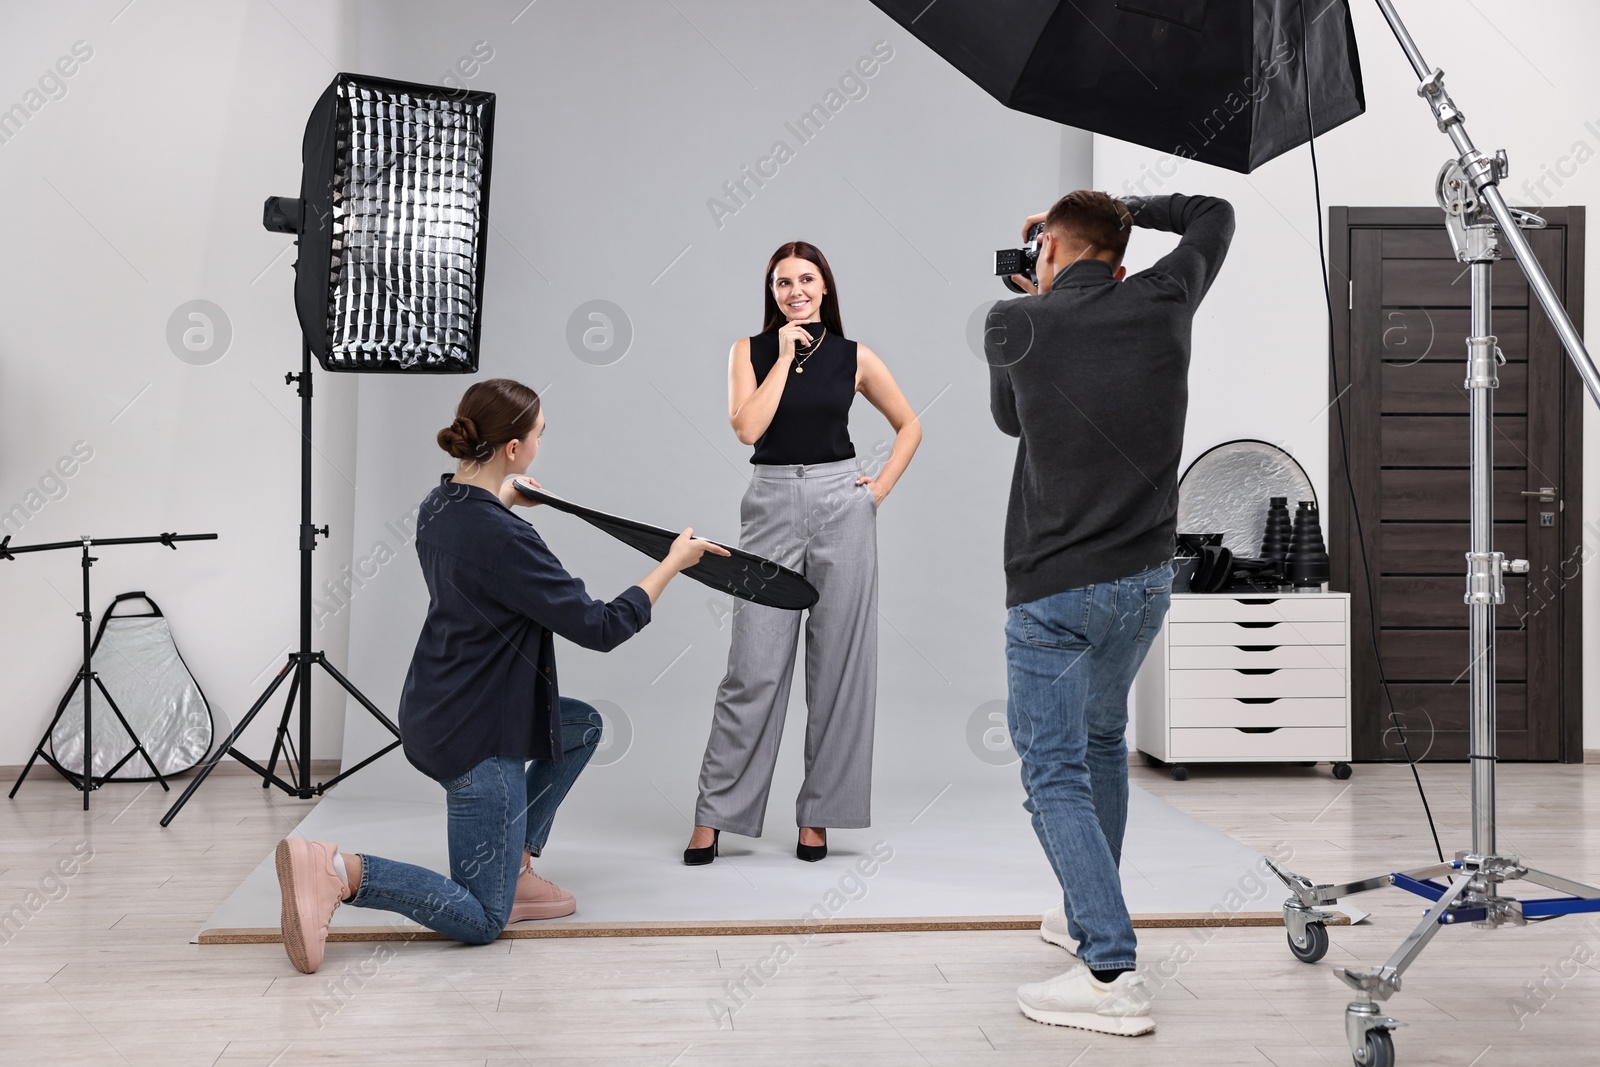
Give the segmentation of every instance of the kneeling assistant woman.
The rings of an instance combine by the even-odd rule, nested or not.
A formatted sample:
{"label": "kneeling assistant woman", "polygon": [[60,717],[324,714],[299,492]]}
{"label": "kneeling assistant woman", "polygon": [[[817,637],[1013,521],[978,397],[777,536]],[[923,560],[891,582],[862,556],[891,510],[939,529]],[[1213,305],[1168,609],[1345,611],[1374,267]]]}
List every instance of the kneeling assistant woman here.
{"label": "kneeling assistant woman", "polygon": [[477,944],[493,941],[509,922],[571,914],[574,896],[531,872],[530,861],[541,854],[557,810],[597,744],[603,723],[591,705],[558,694],[553,635],[558,634],[586,648],[609,652],[644,626],[669,579],[710,552],[726,555],[727,551],[682,531],[662,563],[608,603],[588,597],[582,581],[568,574],[537,532],[508,509],[529,503],[513,486],[533,460],[545,422],[536,392],[510,379],[490,379],[470,386],[437,443],[461,462],[421,504],[415,543],[429,594],[429,608],[400,699],[399,726],[407,759],[446,789],[450,875],[377,856],[339,852],[333,844],[291,837],[279,843],[276,858],[285,949],[299,971],[313,973],[321,963],[331,915],[340,903],[396,912],[459,941]]}

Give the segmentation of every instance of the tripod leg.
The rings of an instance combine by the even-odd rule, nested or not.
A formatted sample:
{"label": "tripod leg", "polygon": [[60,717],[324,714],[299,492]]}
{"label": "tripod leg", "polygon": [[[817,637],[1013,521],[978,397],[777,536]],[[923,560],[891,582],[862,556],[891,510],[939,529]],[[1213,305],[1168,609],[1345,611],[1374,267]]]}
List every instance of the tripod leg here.
{"label": "tripod leg", "polygon": [[332,778],[318,786],[319,791],[323,792],[380,758],[401,745],[401,740],[396,740],[352,766],[343,770]]}
{"label": "tripod leg", "polygon": [[[14,799],[20,787],[38,758],[45,742],[41,740],[40,745],[35,750],[8,794],[8,799]],[[48,729],[45,737],[48,738]]]}
{"label": "tripod leg", "polygon": [[81,673],[76,678],[60,702],[38,745],[8,794],[8,799],[13,799],[34,763],[40,757],[49,741],[52,733],[62,716],[73,694],[82,680]]}
{"label": "tripod leg", "polygon": [[[269,775],[274,774],[280,751],[284,751],[287,763],[287,744],[288,726],[301,680],[301,674],[297,669],[290,684],[283,713],[275,733],[275,738],[267,768]],[[269,784],[268,780],[263,778],[263,788],[267,788]]]}
{"label": "tripod leg", "polygon": [[1527,869],[1522,879],[1583,899],[1594,899],[1600,896],[1600,889],[1537,869]]}
{"label": "tripod leg", "polygon": [[1433,905],[1407,938],[1382,967],[1369,971],[1360,971],[1336,967],[1335,974],[1358,991],[1378,1000],[1384,1000],[1400,989],[1400,977],[1444,925],[1441,921],[1478,875],[1475,871],[1465,871],[1456,877],[1451,886]]}
{"label": "tripod leg", "polygon": [[[119,762],[118,767],[135,753],[141,755],[153,775],[162,786],[164,791],[170,791],[170,787],[156,766],[142,742],[104,685],[97,674],[94,680],[102,695],[133,743],[133,750]],[[116,767],[107,772],[106,779],[115,773]]]}
{"label": "tripod leg", "polygon": [[332,677],[335,681],[395,736],[396,740],[352,766],[342,769],[339,774],[318,786],[319,792],[325,791],[401,745],[398,727],[345,677],[320,654],[317,661]]}
{"label": "tripod leg", "polygon": [[319,657],[318,662],[334,679],[342,687],[387,729],[398,739],[400,735],[399,728],[343,675],[324,658]]}
{"label": "tripod leg", "polygon": [[160,826],[166,827],[228,752],[232,751],[234,745],[256,715],[295,666],[299,655],[291,653],[287,663],[204,765],[179,798],[160,820]]}

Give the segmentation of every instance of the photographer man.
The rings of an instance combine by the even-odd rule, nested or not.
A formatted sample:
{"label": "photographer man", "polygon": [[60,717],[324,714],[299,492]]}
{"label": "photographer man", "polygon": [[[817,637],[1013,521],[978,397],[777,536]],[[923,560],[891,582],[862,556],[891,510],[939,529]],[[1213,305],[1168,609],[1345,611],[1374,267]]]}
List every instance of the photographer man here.
{"label": "photographer man", "polygon": [[[1014,278],[1030,295],[998,303],[989,315],[984,346],[991,373],[991,413],[1002,432],[1019,439],[1004,536],[1008,718],[1034,828],[1063,889],[1063,902],[1044,915],[1040,936],[1073,954],[1073,966],[1056,978],[1018,988],[1019,1009],[1036,1021],[1128,1036],[1153,1031],[1148,996],[1135,969],[1136,941],[1117,873],[1127,810],[1127,706],[1130,683],[1168,612],[1176,531],[1177,467],[1182,449],[1193,316],[1224,260],[1234,228],[1233,209],[1220,198],[1175,195],[1117,200],[1101,192],[1079,190],[1024,223],[1023,234],[1041,220],[1036,287],[1021,275]],[[1128,276],[1121,263],[1133,225],[1181,234],[1180,245],[1146,271]]]}

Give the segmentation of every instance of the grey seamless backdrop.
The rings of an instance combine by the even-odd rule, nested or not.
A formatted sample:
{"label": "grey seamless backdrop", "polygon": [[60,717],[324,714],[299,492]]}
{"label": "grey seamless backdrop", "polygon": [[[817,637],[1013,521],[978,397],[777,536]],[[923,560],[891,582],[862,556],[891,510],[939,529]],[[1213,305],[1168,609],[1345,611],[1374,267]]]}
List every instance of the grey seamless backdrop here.
{"label": "grey seamless backdrop", "polygon": [[[985,783],[1016,790],[1016,767],[974,752],[968,723],[1005,694],[1001,538],[1015,446],[989,420],[986,366],[968,342],[973,312],[1007,293],[988,273],[994,248],[1015,240],[1022,217],[1090,180],[1090,136],[1005,110],[863,0],[827,0],[804,7],[705,0],[516,1],[438,7],[420,2],[361,6],[359,51],[365,72],[438,83],[449,68],[454,82],[498,94],[481,377],[513,376],[544,395],[547,428],[531,473],[553,492],[595,507],[737,543],[739,502],[751,468],[725,417],[727,349],[760,327],[762,271],[770,251],[786,239],[812,240],[831,258],[847,334],[880,353],[924,423],[922,448],[879,514],[881,642],[874,821],[913,817],[943,783]],[[613,747],[580,781],[573,798],[604,789],[613,800],[689,811],[728,645],[733,601],[682,577],[672,582],[643,632],[605,656],[558,640],[561,691],[627,717]],[[378,541],[398,553],[351,594],[350,677],[393,714],[427,601],[409,537],[416,505],[452,463],[432,441],[472,377],[365,377],[359,381],[355,558],[375,558]],[[610,598],[648,572],[650,561],[572,517],[537,508],[523,513],[595,597]],[[802,671],[797,670],[783,754],[769,809],[768,832],[785,836],[798,783],[804,713]],[[429,796],[433,787],[395,752],[342,786],[347,795]],[[858,397],[850,432],[863,461],[881,465],[894,433],[878,412]],[[387,736],[352,701],[346,713],[346,762],[374,750]],[[616,305],[626,323],[587,318],[592,300]],[[631,336],[625,353],[601,351],[611,329]],[[724,184],[744,183],[737,201]]]}

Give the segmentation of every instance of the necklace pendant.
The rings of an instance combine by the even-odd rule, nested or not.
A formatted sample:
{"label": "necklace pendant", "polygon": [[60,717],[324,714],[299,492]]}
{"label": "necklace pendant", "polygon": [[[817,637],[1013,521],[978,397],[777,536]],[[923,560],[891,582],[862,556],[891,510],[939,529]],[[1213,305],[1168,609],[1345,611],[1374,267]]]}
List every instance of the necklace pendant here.
{"label": "necklace pendant", "polygon": [[803,373],[803,367],[797,365],[794,372],[798,374]]}

